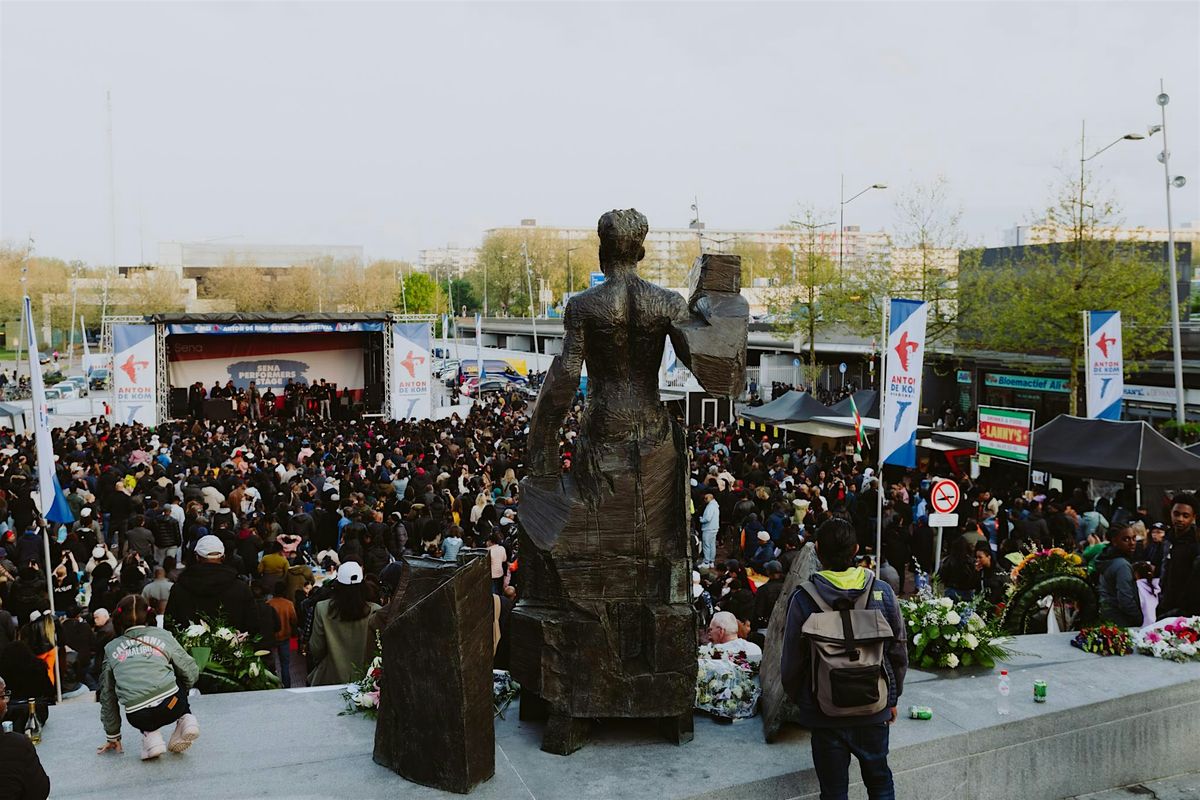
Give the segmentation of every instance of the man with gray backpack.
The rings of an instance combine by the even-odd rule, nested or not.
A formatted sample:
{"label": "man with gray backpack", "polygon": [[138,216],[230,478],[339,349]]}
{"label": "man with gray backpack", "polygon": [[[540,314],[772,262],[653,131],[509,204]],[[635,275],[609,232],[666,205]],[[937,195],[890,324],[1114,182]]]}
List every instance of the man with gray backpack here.
{"label": "man with gray backpack", "polygon": [[833,518],[821,525],[816,534],[816,553],[824,568],[802,585],[789,598],[781,664],[782,686],[799,708],[800,724],[810,729],[813,760],[820,787],[820,800],[846,800],[848,792],[850,756],[857,757],[870,800],[895,800],[892,774],[887,763],[890,724],[896,719],[896,708],[907,668],[906,633],[895,594],[887,584],[862,567],[853,566],[858,547],[855,528],[849,521]]}

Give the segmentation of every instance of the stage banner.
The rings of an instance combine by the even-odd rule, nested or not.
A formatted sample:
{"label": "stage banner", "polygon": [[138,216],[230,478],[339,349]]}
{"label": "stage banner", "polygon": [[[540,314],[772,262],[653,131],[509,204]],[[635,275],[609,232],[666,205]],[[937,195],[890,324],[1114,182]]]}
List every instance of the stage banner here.
{"label": "stage banner", "polygon": [[136,423],[152,426],[157,425],[157,377],[155,347],[155,325],[121,324],[112,326],[113,346],[113,365],[112,382],[116,423],[130,425]]}
{"label": "stage banner", "polygon": [[916,466],[916,434],[921,388],[928,303],[913,300],[891,299],[887,348],[885,395],[883,409],[886,418],[881,420],[880,429],[882,463],[912,468]]}
{"label": "stage banner", "polygon": [[1090,311],[1086,313],[1087,343],[1086,385],[1087,391],[1087,417],[1093,419],[1120,420],[1124,392],[1121,320],[1119,311]]}
{"label": "stage banner", "polygon": [[316,336],[262,335],[223,336],[177,335],[167,337],[170,384],[178,388],[187,387],[199,381],[208,389],[217,381],[223,386],[231,379],[238,389],[246,389],[252,380],[260,391],[270,387],[276,394],[290,382],[308,385],[323,379],[341,389],[359,390],[365,388],[364,348],[366,337],[360,333],[332,333]]}
{"label": "stage banner", "polygon": [[222,335],[265,334],[358,333],[384,332],[384,322],[325,322],[313,321],[300,323],[284,322],[205,323],[177,323],[168,325],[167,334],[172,335],[211,334]]}
{"label": "stage banner", "polygon": [[393,420],[431,418],[432,383],[431,378],[431,332],[429,323],[396,323],[392,325],[393,341],[392,345],[391,396],[391,412]]}

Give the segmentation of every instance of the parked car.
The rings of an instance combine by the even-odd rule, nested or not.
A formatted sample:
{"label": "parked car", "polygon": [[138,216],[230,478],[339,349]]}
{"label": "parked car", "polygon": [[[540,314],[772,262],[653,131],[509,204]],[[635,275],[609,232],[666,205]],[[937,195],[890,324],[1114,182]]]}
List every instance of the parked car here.
{"label": "parked car", "polygon": [[75,384],[68,382],[62,382],[50,388],[58,390],[61,399],[76,399],[81,396],[78,388]]}
{"label": "parked car", "polygon": [[460,391],[466,396],[473,397],[480,397],[488,394],[501,393],[513,393],[528,399],[536,397],[537,393],[521,383],[509,380],[503,377],[485,377],[482,381],[475,376],[464,381]]}
{"label": "parked car", "polygon": [[89,381],[90,389],[104,390],[108,388],[110,377],[109,370],[104,368],[98,368],[92,370]]}
{"label": "parked car", "polygon": [[62,399],[62,391],[57,387],[50,387],[45,390],[45,396],[48,403]]}
{"label": "parked car", "polygon": [[83,376],[70,376],[57,385],[69,384],[75,387],[76,391],[78,392],[78,396],[83,397],[88,395],[88,380]]}

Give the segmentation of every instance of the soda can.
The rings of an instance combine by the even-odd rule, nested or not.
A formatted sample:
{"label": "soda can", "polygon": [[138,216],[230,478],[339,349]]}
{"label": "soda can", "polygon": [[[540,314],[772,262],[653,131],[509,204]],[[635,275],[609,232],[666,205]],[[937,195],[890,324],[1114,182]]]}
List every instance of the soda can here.
{"label": "soda can", "polygon": [[931,720],[933,715],[932,708],[925,706],[918,706],[914,705],[909,708],[909,719],[926,720]]}
{"label": "soda can", "polygon": [[1039,703],[1045,703],[1047,699],[1047,683],[1043,680],[1035,680],[1034,685],[1034,702]]}

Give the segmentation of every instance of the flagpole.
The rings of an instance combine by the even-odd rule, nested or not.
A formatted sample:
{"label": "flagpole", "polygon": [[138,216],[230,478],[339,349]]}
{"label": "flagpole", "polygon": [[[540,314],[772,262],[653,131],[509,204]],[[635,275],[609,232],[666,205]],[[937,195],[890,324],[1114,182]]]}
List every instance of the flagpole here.
{"label": "flagpole", "polygon": [[[37,458],[39,483],[38,500],[39,514],[43,522],[48,522],[56,492],[54,484],[54,465],[48,426],[48,413],[31,308],[30,298],[26,294],[23,299],[23,310],[26,324],[27,350],[30,366],[31,397],[35,424],[35,454]],[[61,669],[59,659],[57,629],[53,627],[57,622],[53,587],[48,525],[43,525],[42,532],[45,567],[45,573],[53,632],[55,679],[57,701],[60,705],[62,701]]]}
{"label": "flagpole", "polygon": [[884,441],[885,429],[885,400],[887,392],[887,369],[888,331],[890,300],[885,300],[881,315],[880,380],[879,388],[878,447],[877,496],[875,553],[877,574],[881,567],[883,492],[884,492],[883,471],[885,453]]}

